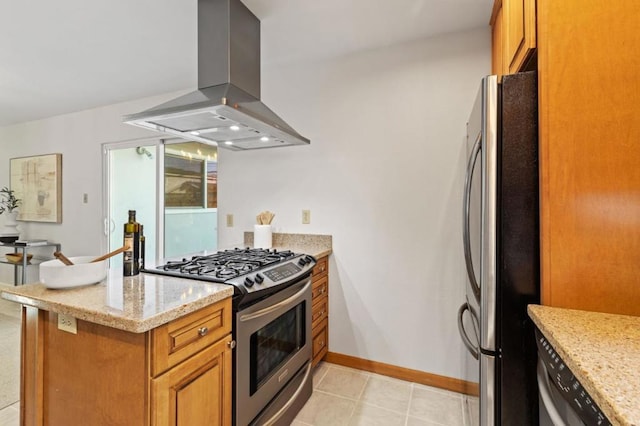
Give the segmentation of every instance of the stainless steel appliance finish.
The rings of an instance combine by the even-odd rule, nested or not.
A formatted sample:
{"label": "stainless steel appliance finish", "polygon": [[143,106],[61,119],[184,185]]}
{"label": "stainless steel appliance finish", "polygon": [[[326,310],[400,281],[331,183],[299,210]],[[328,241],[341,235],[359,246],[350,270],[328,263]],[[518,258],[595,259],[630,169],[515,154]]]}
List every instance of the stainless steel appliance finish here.
{"label": "stainless steel appliance finish", "polygon": [[124,122],[190,140],[195,140],[233,150],[258,149],[292,145],[309,144],[309,140],[298,133],[276,114],[260,101],[260,22],[240,0],[198,0],[198,90],[145,111],[124,117]]}
{"label": "stainless steel appliance finish", "polygon": [[[237,346],[235,354],[236,375],[235,398],[235,416],[237,425],[258,424],[289,425],[313,391],[310,372],[311,346],[311,322],[308,314],[311,310],[311,279],[307,278],[292,285],[268,298],[235,313],[235,327]],[[290,397],[280,400],[274,398],[282,392],[292,393]],[[263,410],[268,413],[253,421]],[[291,381],[297,375],[302,375],[301,380]]]}
{"label": "stainless steel appliance finish", "polygon": [[311,329],[311,272],[316,263],[312,256],[273,249],[253,249],[248,248],[221,251],[213,254],[202,254],[168,261],[159,266],[145,269],[145,272],[223,283],[234,286],[233,307],[233,335],[235,341],[233,375],[233,397],[234,424],[239,426],[254,425],[288,425],[311,395],[312,390],[311,373],[312,340]]}
{"label": "stainless steel appliance finish", "polygon": [[468,161],[463,200],[463,241],[467,277],[465,301],[458,312],[458,327],[466,348],[478,361],[476,365],[480,383],[480,419],[472,419],[472,424],[487,425],[537,425],[536,351],[532,325],[526,313],[526,304],[539,302],[538,152],[537,145],[537,88],[535,72],[503,76],[501,84],[495,75],[483,78],[467,127]]}
{"label": "stainless steel appliance finish", "polygon": [[159,266],[145,268],[144,272],[230,284],[234,286],[234,307],[238,308],[265,297],[284,288],[292,283],[309,275],[316,262],[312,256],[294,253],[290,251],[279,251],[275,249],[237,249],[226,250],[211,254],[200,254],[180,259],[168,260]]}
{"label": "stainless steel appliance finish", "polygon": [[540,426],[610,426],[611,424],[597,404],[567,366],[543,334],[536,328],[535,333],[539,356],[537,376],[541,402],[540,409]]}

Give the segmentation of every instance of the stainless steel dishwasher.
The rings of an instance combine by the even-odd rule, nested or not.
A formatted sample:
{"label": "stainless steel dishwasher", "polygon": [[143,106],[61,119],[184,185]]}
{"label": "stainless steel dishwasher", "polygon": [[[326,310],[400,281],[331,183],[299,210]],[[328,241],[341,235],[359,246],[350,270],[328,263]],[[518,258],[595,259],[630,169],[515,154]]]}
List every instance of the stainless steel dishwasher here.
{"label": "stainless steel dishwasher", "polygon": [[607,426],[611,424],[595,402],[542,333],[537,328],[535,331],[539,357],[538,362],[537,376],[539,389],[540,411],[539,426]]}

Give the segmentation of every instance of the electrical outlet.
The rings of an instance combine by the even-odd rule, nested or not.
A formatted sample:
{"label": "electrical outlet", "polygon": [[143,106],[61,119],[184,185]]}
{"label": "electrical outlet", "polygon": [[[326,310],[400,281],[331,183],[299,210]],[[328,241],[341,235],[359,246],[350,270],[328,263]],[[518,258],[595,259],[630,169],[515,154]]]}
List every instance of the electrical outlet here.
{"label": "electrical outlet", "polygon": [[74,334],[77,334],[77,325],[76,318],[72,316],[64,314],[58,314],[58,329],[67,332]]}
{"label": "electrical outlet", "polygon": [[302,210],[302,224],[310,224],[310,210]]}
{"label": "electrical outlet", "polygon": [[226,217],[226,226],[229,227],[233,227],[234,225],[233,218],[233,214],[227,214]]}
{"label": "electrical outlet", "polygon": [[84,204],[88,204],[88,195],[89,194],[85,193],[83,195],[83,202]]}

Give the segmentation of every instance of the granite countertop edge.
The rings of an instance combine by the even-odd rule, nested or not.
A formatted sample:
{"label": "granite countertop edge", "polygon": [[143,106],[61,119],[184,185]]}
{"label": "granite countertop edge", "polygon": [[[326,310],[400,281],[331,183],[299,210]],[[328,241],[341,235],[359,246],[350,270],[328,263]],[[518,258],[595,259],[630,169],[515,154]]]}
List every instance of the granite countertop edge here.
{"label": "granite countertop edge", "polygon": [[[56,300],[52,297],[46,298],[47,295],[54,296],[65,290],[49,290],[42,284],[30,284],[13,289],[1,290],[0,294],[3,299],[50,312],[69,315],[81,320],[133,333],[143,333],[203,308],[233,295],[233,287],[224,288],[196,300],[173,306],[145,318],[128,317],[116,309],[105,306],[100,310],[92,309],[83,304],[64,303]],[[45,291],[43,296],[38,296],[21,293],[21,290],[37,289]],[[96,286],[105,286],[105,284],[96,284]],[[82,291],[81,287],[73,291]],[[93,286],[86,286],[87,289]]]}
{"label": "granite countertop edge", "polygon": [[[635,329],[636,337],[640,337],[640,317],[592,312],[537,305],[528,305],[528,314],[539,329],[610,421],[615,425],[640,425],[640,409],[635,401],[640,400],[640,386],[624,386],[623,381],[630,383],[640,383],[640,365],[629,366],[630,354],[637,365],[640,358],[640,339],[621,332]],[[594,341],[602,342],[602,347],[589,350]],[[622,341],[620,346],[615,344]],[[629,345],[634,346],[630,351]],[[580,330],[575,330],[576,325]]]}

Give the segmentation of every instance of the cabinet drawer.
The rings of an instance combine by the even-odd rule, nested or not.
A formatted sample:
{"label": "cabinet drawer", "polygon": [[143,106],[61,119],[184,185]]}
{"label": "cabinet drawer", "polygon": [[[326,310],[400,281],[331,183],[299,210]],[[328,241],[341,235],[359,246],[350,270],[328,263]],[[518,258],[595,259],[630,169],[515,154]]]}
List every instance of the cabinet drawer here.
{"label": "cabinet drawer", "polygon": [[151,331],[151,357],[152,373],[154,377],[198,352],[231,332],[232,317],[231,312],[231,297],[206,307],[188,315],[165,324]]}
{"label": "cabinet drawer", "polygon": [[312,328],[315,329],[322,321],[328,317],[328,298],[325,294],[323,297],[318,298],[318,300],[314,300],[312,306]]}
{"label": "cabinet drawer", "polygon": [[312,330],[313,338],[313,356],[312,365],[316,365],[328,351],[328,319],[324,319],[318,327]]}
{"label": "cabinet drawer", "polygon": [[325,257],[318,259],[316,264],[312,271],[312,280],[315,281],[322,278],[326,276],[328,272],[328,256],[325,256]]}
{"label": "cabinet drawer", "polygon": [[316,281],[313,281],[312,288],[312,303],[315,304],[317,300],[321,297],[328,295],[328,277],[325,275],[324,277]]}

